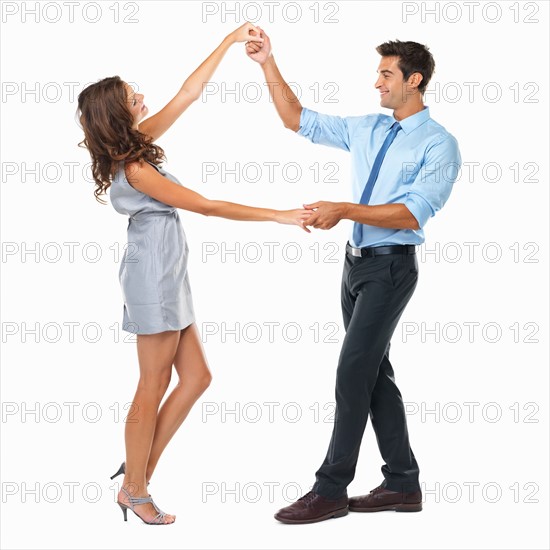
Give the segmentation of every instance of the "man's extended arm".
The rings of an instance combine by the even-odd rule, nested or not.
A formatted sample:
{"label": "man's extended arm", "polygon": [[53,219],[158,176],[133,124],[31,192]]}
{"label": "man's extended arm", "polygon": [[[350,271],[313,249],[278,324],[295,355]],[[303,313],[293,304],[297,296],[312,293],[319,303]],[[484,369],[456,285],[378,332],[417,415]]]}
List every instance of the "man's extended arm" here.
{"label": "man's extended arm", "polygon": [[373,205],[374,206],[344,202],[334,202],[321,201],[303,206],[308,209],[315,209],[315,213],[309,218],[306,224],[319,229],[329,229],[333,227],[342,219],[348,219],[363,224],[387,228],[402,229],[419,229],[419,225],[416,219],[405,205],[400,203],[395,204]]}
{"label": "man's extended arm", "polygon": [[394,203],[382,205],[368,205],[348,203],[318,202],[303,206],[308,209],[315,209],[315,213],[309,218],[307,225],[322,229],[329,229],[335,225],[342,219],[349,219],[362,224],[388,228],[417,230],[422,228],[431,217],[442,208],[449,196],[462,162],[457,140],[449,134],[447,138],[430,146],[416,175],[415,179],[409,187],[403,203]]}
{"label": "man's extended arm", "polygon": [[269,91],[278,113],[286,128],[296,131],[300,128],[300,118],[302,106],[294,93],[283,78],[275,62],[271,49],[271,44],[269,38],[260,27],[256,27],[262,31],[260,36],[265,40],[261,45],[254,42],[248,42],[246,46],[246,51],[249,57],[261,65]]}
{"label": "man's extended arm", "polygon": [[275,105],[278,114],[283,122],[285,127],[295,132],[300,128],[300,117],[302,110],[302,106],[294,93],[283,78],[277,66],[272,54],[271,54],[262,66],[266,82]]}

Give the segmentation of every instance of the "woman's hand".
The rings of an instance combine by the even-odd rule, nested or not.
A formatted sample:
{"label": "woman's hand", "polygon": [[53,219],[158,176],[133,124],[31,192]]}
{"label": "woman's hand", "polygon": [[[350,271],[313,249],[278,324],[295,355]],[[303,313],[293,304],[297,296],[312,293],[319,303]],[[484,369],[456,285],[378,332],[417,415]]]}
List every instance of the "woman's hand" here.
{"label": "woman's hand", "polygon": [[232,32],[228,37],[234,42],[245,42],[249,41],[253,42],[257,42],[261,45],[264,40],[260,35],[260,29],[249,22],[247,22]]}
{"label": "woman's hand", "polygon": [[300,227],[308,233],[312,233],[305,225],[305,223],[314,212],[312,210],[302,209],[294,209],[292,210],[276,211],[275,220],[278,223],[283,224],[296,225]]}

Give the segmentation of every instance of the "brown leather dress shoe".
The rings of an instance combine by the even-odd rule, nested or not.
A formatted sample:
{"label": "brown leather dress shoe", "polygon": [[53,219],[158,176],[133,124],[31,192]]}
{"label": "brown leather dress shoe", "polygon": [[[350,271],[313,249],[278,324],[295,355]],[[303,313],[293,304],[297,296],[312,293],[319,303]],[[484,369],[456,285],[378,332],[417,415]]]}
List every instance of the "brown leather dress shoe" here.
{"label": "brown leather dress shoe", "polygon": [[317,522],[332,518],[336,518],[344,516],[348,514],[348,497],[345,495],[335,500],[329,500],[314,492],[310,491],[292,504],[279,510],[274,516],[280,522],[291,524],[301,524]]}
{"label": "brown leather dress shoe", "polygon": [[365,495],[349,498],[349,510],[356,512],[373,512],[389,510],[400,512],[414,512],[422,510],[422,494],[421,490],[414,492],[396,492],[387,490],[380,486],[370,491],[369,495]]}

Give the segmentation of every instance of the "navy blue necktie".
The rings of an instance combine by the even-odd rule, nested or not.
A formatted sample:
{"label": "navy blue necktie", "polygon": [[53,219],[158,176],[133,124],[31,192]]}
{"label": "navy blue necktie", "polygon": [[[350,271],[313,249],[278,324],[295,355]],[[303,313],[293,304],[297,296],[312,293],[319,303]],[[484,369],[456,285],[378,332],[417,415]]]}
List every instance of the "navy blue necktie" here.
{"label": "navy blue necktie", "polygon": [[[391,126],[390,131],[377,155],[367,182],[362,194],[359,204],[367,204],[370,199],[374,185],[378,176],[382,163],[387,151],[401,127],[399,123],[396,122]],[[355,222],[353,229],[353,238],[356,246],[361,246],[363,230],[363,224]]]}

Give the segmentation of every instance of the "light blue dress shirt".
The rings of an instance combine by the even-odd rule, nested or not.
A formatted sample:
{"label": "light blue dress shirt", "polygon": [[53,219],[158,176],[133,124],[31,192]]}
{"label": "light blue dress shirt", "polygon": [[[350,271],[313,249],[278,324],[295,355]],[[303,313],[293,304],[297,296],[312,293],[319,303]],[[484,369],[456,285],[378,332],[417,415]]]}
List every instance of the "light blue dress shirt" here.
{"label": "light blue dress shirt", "polygon": [[[425,241],[423,228],[429,218],[443,207],[451,192],[462,162],[457,141],[445,128],[430,117],[429,107],[425,106],[423,110],[400,121],[401,129],[386,153],[368,205],[404,203],[418,222],[419,229],[394,229],[363,225],[363,240],[356,244],[353,239],[353,223],[350,228],[349,241],[355,247],[365,247],[408,244],[421,244]],[[299,134],[313,142],[343,149],[351,153],[352,167],[352,194],[354,202],[359,203],[373,164],[391,126],[396,120],[393,115],[376,114],[344,117],[322,114],[304,107],[301,112]]]}

